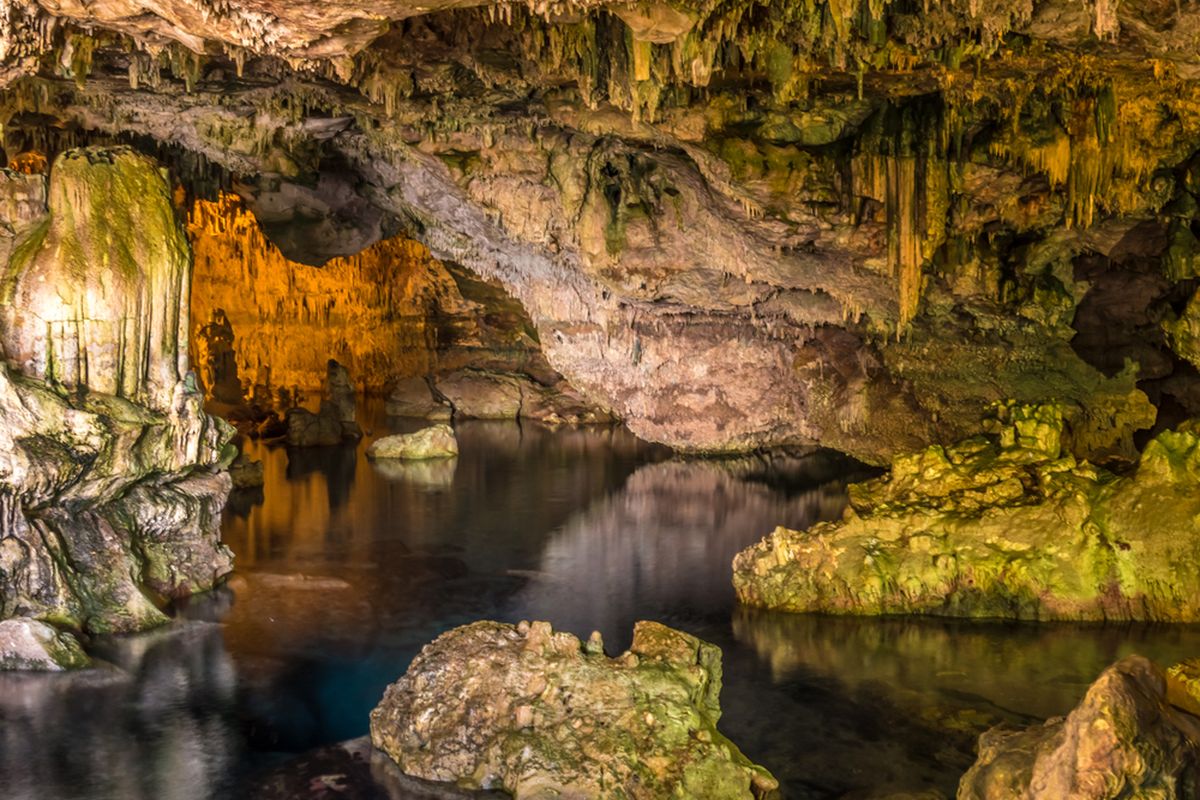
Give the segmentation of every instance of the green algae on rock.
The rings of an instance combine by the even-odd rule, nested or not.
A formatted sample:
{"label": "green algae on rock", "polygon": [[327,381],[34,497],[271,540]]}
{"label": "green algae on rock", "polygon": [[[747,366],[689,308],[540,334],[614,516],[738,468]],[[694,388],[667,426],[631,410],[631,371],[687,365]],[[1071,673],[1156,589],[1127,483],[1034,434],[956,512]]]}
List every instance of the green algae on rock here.
{"label": "green algae on rock", "polygon": [[91,663],[74,636],[59,631],[46,623],[30,619],[0,619],[0,670],[59,671],[86,667]]}
{"label": "green algae on rock", "polygon": [[[135,631],[168,621],[161,607],[170,600],[209,589],[231,570],[231,553],[219,542],[219,519],[231,482],[224,468],[235,453],[228,446],[232,429],[202,411],[203,398],[189,378],[186,357],[187,291],[190,269],[186,239],[174,215],[168,183],[154,162],[123,148],[68,151],[56,160],[45,205],[5,201],[5,239],[0,328],[6,362],[0,364],[0,617],[36,618],[63,628],[100,633]],[[10,177],[0,187],[27,197],[27,185]]]}
{"label": "green algae on rock", "polygon": [[850,487],[850,506],[841,522],[819,524],[804,533],[781,528],[735,557],[733,582],[740,600],[746,604],[795,612],[854,614],[909,614],[1038,620],[1115,620],[1198,621],[1200,613],[1200,424],[1188,422],[1151,440],[1131,474],[1121,476],[1061,453],[1064,425],[1057,407],[1003,407],[995,435],[972,438],[951,447],[936,446],[895,460],[890,475]]}
{"label": "green algae on rock", "polygon": [[367,450],[367,457],[374,459],[402,459],[417,460],[455,457],[459,452],[457,440],[452,428],[445,424],[437,424],[409,434],[400,434],[383,437],[371,443]]}
{"label": "green algae on rock", "polygon": [[1173,705],[1168,676],[1156,665],[1142,656],[1129,656],[1105,670],[1089,688],[1081,703],[1067,715],[1025,730],[993,729],[980,736],[978,760],[960,781],[957,800],[1189,800],[1200,795],[1200,717]]}
{"label": "green algae on rock", "polygon": [[609,659],[597,633],[585,645],[568,632],[554,632],[547,622],[510,624],[482,621],[451,630],[424,648],[370,716],[373,745],[390,755],[407,775],[473,788],[503,789],[517,798],[571,797],[610,798],[755,798],[773,794],[779,785],[765,769],[753,764],[715,728],[720,715],[721,655],[717,647],[655,622],[636,622],[630,651]]}

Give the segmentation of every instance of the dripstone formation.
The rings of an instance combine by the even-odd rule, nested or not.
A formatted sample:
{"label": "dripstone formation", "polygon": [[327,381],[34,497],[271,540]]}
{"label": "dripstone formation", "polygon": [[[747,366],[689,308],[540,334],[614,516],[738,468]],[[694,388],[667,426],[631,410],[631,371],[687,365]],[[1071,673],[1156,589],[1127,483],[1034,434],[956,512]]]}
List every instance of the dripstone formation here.
{"label": "dripstone formation", "polygon": [[[0,340],[5,361],[0,365],[0,618],[38,619],[63,629],[96,633],[135,631],[167,621],[162,608],[169,600],[209,589],[231,569],[231,553],[219,542],[218,525],[231,480],[221,469],[235,454],[227,445],[232,429],[202,411],[203,398],[187,371],[186,335],[190,256],[164,177],[152,161],[128,149],[69,150],[54,162],[47,191],[44,177],[3,173],[2,294],[0,298]],[[78,666],[69,643],[60,642],[53,663]]]}

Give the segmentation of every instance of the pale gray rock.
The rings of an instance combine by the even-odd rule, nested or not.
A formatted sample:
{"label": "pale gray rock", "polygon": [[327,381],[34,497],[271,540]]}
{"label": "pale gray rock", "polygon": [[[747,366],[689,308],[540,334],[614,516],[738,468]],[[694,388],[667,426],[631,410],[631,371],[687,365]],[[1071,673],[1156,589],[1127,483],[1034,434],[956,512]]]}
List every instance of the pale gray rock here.
{"label": "pale gray rock", "polygon": [[417,460],[453,457],[459,453],[457,440],[451,427],[444,424],[437,424],[413,433],[388,436],[378,439],[367,448],[367,456],[374,459],[400,459]]}
{"label": "pale gray rock", "polygon": [[23,618],[0,620],[0,670],[60,671],[85,667],[90,664],[90,660],[74,637],[38,620]]}

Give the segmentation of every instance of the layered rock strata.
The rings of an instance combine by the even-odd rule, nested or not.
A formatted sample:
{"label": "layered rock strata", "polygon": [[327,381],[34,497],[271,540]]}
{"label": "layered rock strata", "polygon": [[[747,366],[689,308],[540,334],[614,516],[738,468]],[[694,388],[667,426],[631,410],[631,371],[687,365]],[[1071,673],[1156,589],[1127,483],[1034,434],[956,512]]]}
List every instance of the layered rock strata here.
{"label": "layered rock strata", "polygon": [[789,611],[849,614],[918,614],[1046,620],[1117,620],[1200,621],[1200,428],[1193,422],[1160,434],[1147,445],[1132,472],[1121,476],[1063,454],[1063,414],[1057,407],[1003,407],[995,436],[970,439],[951,447],[934,446],[896,460],[889,475],[850,487],[850,506],[841,522],[821,523],[803,532],[781,528],[734,558],[734,586],[742,603]]}
{"label": "layered rock strata", "polygon": [[[3,268],[0,298],[0,338],[7,361],[0,365],[0,617],[37,618],[65,628],[96,633],[131,631],[163,623],[166,601],[210,588],[231,569],[231,554],[219,541],[219,519],[231,482],[222,468],[234,456],[228,426],[202,412],[203,397],[187,370],[187,301],[191,267],[186,240],[173,211],[170,188],[155,163],[127,149],[87,149],[67,152],[54,163],[45,204],[9,202],[0,246]],[[6,174],[3,186],[35,198],[41,177]]]}
{"label": "layered rock strata", "polygon": [[373,745],[390,755],[407,775],[474,788],[503,789],[517,798],[557,796],[605,798],[754,798],[773,793],[778,784],[765,769],[754,765],[717,731],[721,672],[719,648],[654,622],[637,622],[629,652],[609,659],[597,634],[585,645],[570,633],[554,632],[546,622],[511,624],[478,622],[449,631],[422,650],[402,679],[388,688],[381,704],[370,714]]}

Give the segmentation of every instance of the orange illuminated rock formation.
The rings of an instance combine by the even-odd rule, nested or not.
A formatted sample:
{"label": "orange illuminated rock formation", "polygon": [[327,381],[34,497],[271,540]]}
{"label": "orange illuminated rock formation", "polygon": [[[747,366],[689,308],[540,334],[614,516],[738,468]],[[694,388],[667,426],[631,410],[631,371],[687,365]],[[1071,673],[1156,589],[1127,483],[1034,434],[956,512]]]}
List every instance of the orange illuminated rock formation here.
{"label": "orange illuminated rock formation", "polygon": [[381,241],[356,256],[333,259],[320,268],[290,261],[265,237],[256,220],[235,195],[223,195],[215,202],[200,200],[191,208],[189,226],[195,257],[191,326],[195,357],[207,392],[229,380],[229,372],[213,368],[215,363],[228,363],[228,352],[211,352],[213,336],[200,334],[223,316],[227,320],[239,378],[246,398],[257,387],[319,393],[325,378],[327,362],[331,357],[346,365],[363,391],[380,394],[399,376],[424,375],[432,369],[437,336],[430,323],[432,313],[464,313],[466,305],[447,269],[415,241],[401,237]]}

